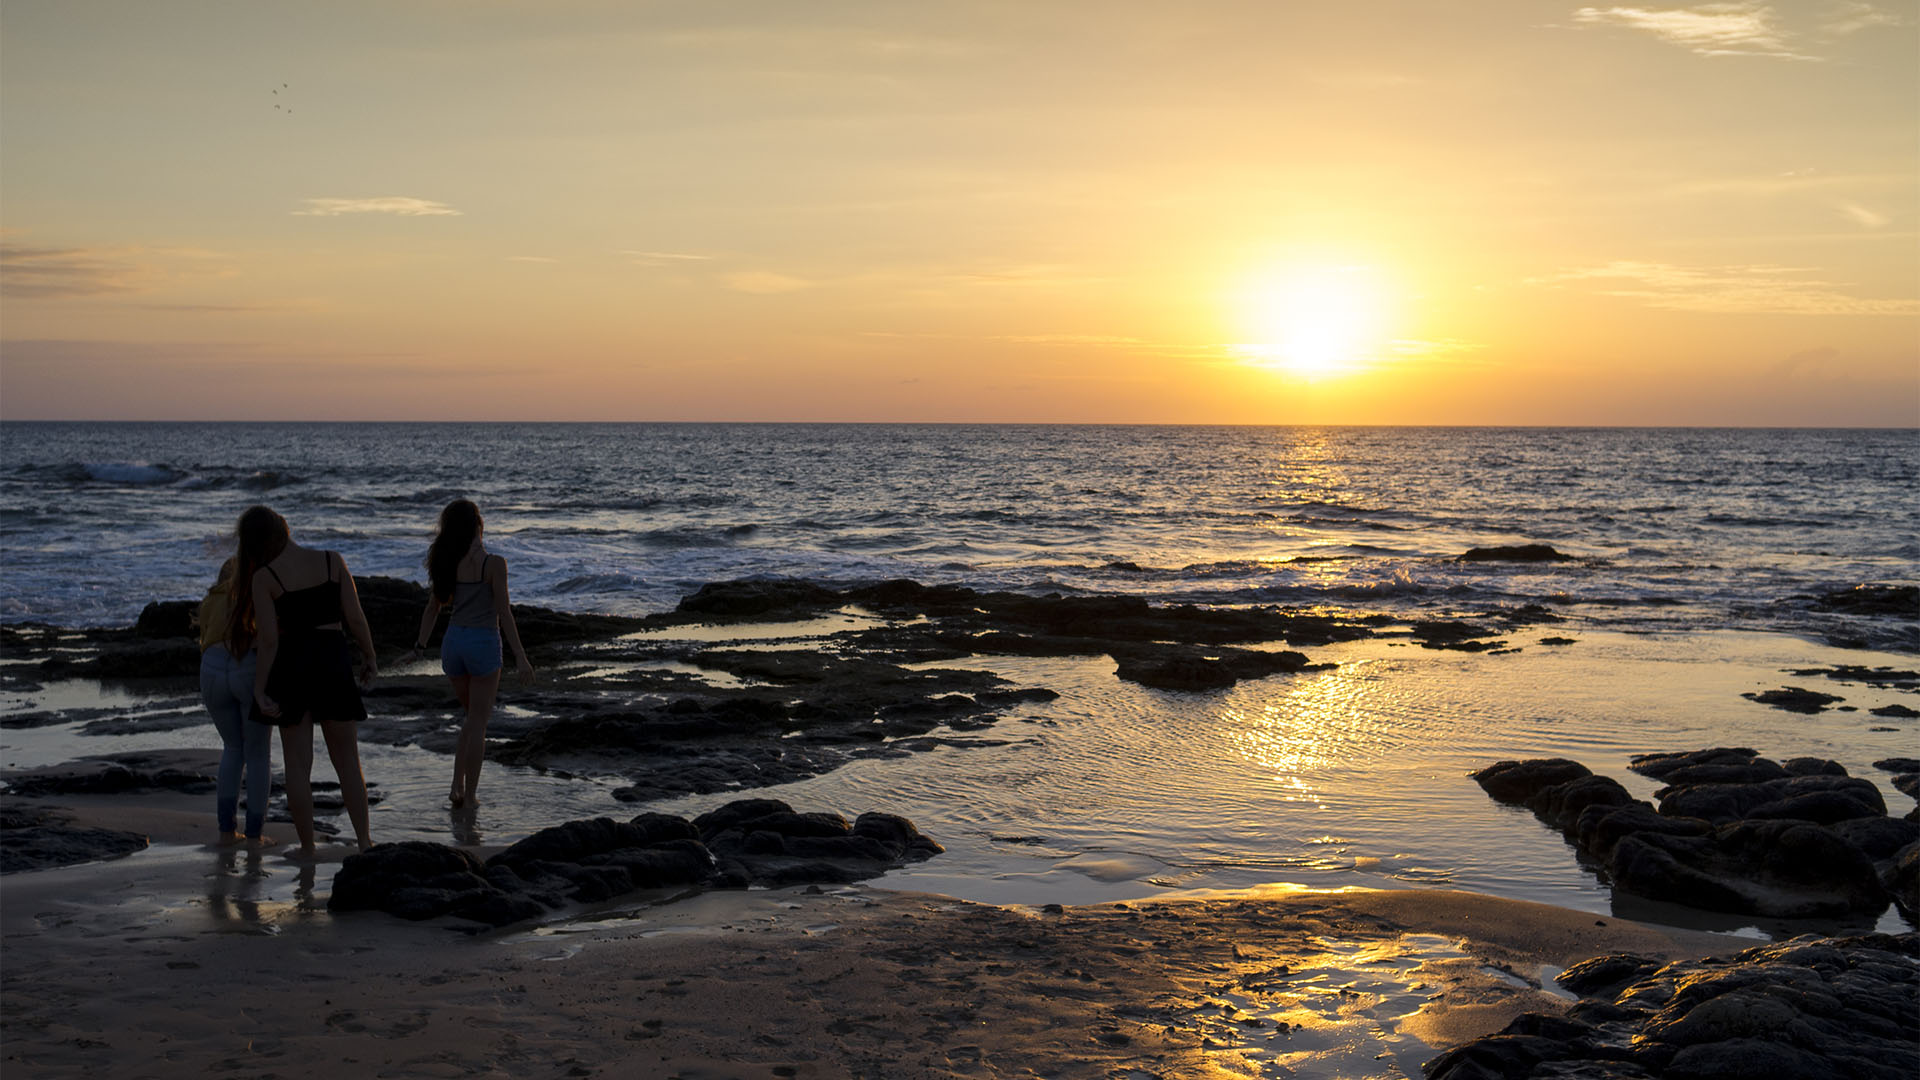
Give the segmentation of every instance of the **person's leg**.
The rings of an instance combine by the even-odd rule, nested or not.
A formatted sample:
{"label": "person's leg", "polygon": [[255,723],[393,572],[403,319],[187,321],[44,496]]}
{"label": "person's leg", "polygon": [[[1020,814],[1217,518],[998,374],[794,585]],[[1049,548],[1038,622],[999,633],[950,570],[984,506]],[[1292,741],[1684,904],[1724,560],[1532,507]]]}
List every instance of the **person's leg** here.
{"label": "person's leg", "polygon": [[[272,842],[263,833],[264,821],[271,799],[271,726],[242,719],[242,730],[246,807],[244,834],[248,842],[258,845]],[[228,690],[242,717],[247,715],[252,699],[256,657],[251,651],[240,662],[231,665]]]}
{"label": "person's leg", "polygon": [[502,671],[498,668],[488,675],[470,677],[466,699],[466,713],[456,753],[456,777],[464,781],[463,796],[466,803],[474,802],[484,759],[486,732],[494,706]]}
{"label": "person's leg", "polygon": [[[460,751],[461,744],[457,743],[456,748],[454,768],[449,794],[449,801],[456,807],[464,804],[467,785],[463,770],[464,759]],[[465,717],[469,706],[471,677],[464,674],[449,674],[449,681],[462,713],[462,739],[464,739]]]}
{"label": "person's leg", "polygon": [[357,748],[357,726],[352,721],[324,721],[321,726],[331,762],[340,785],[344,805],[355,832],[359,848],[364,851],[373,846],[369,829],[369,814],[366,787]]}
{"label": "person's leg", "polygon": [[217,644],[203,651],[200,674],[202,699],[223,744],[216,777],[216,819],[223,843],[240,839],[236,818],[239,788],[244,758],[244,738],[245,716],[228,693],[228,677],[233,664],[225,646]]}
{"label": "person's leg", "polygon": [[301,857],[311,857],[315,851],[311,783],[311,772],[313,761],[313,721],[309,713],[296,722],[281,729],[287,802],[298,839]]}

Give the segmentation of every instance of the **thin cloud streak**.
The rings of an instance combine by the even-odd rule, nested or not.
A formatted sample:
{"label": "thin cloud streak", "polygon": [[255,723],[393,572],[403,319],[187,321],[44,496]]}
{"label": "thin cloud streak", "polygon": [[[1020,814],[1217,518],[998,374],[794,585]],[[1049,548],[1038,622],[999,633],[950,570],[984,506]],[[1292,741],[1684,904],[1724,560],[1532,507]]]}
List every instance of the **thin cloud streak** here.
{"label": "thin cloud streak", "polygon": [[1727,314],[1902,315],[1920,314],[1920,300],[1905,298],[1862,298],[1841,293],[1846,283],[1804,279],[1802,275],[1817,272],[1809,268],[1760,265],[1742,266],[1685,267],[1661,263],[1622,260],[1595,267],[1573,269],[1531,280],[1527,283],[1552,287],[1571,282],[1617,283],[1613,287],[1596,289],[1602,295],[1640,300],[1653,308]]}
{"label": "thin cloud streak", "polygon": [[308,216],[327,217],[362,214],[381,214],[412,217],[433,216],[462,216],[463,212],[437,201],[401,196],[385,196],[366,198],[311,198],[303,200],[307,205],[306,209],[292,211],[292,216]]}
{"label": "thin cloud streak", "polygon": [[1589,25],[1616,26],[1647,32],[1662,40],[1705,56],[1751,55],[1794,60],[1813,60],[1819,58],[1797,52],[1788,44],[1785,32],[1774,24],[1772,8],[1760,3],[1718,3],[1689,8],[1660,10],[1640,7],[1580,8],[1573,15],[1575,22]]}

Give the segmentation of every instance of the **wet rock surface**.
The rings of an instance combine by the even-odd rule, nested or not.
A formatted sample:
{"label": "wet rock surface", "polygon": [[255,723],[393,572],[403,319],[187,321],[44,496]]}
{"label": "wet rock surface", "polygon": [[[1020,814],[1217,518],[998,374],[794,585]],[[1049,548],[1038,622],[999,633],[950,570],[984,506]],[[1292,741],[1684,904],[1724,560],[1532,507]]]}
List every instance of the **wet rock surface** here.
{"label": "wet rock surface", "polygon": [[1750,1080],[1756,1076],[1814,1080],[1890,1080],[1911,1077],[1920,1061],[1920,934],[1830,938],[1807,936],[1743,951],[1730,958],[1663,963],[1628,954],[1592,958],[1566,970],[1557,981],[1583,997],[1562,1016],[1527,1012],[1502,1031],[1450,1049],[1422,1066],[1427,1080],[1487,1080],[1493,1078],[1643,1077],[1658,1080]]}
{"label": "wet rock surface", "polygon": [[1902,883],[1902,865],[1920,837],[1920,822],[1890,817],[1878,788],[1870,781],[1848,776],[1836,762],[1812,758],[1769,761],[1749,748],[1710,748],[1697,751],[1641,755],[1632,759],[1631,769],[1667,784],[1655,793],[1659,806],[1633,798],[1622,785],[1566,758],[1498,762],[1472,775],[1495,800],[1527,807],[1594,861],[1615,888],[1641,897],[1715,911],[1783,918],[1870,916],[1896,900],[1911,916],[1920,897]]}
{"label": "wet rock surface", "polygon": [[1543,562],[1572,561],[1575,557],[1559,552],[1547,544],[1534,543],[1524,545],[1475,547],[1457,557],[1457,561],[1469,562],[1478,561]]}
{"label": "wet rock surface", "polygon": [[72,816],[57,809],[18,799],[0,799],[0,875],[120,857],[146,848],[149,842],[146,836],[136,832],[87,827],[75,825]]}
{"label": "wet rock surface", "polygon": [[1831,695],[1796,687],[1786,687],[1774,690],[1744,693],[1740,696],[1758,703],[1789,711],[1812,714],[1825,710],[1829,705],[1844,700],[1840,695]]}
{"label": "wet rock surface", "polygon": [[467,850],[419,840],[381,845],[347,858],[333,880],[329,911],[377,910],[411,920],[451,917],[480,929],[526,921],[571,904],[600,902],[642,890],[706,887],[741,888],[853,882],[877,876],[895,866],[932,857],[944,850],[903,817],[869,812],[850,822],[835,813],[801,813],[779,800],[744,798],[692,819],[646,812],[624,822],[606,818],[573,821],[541,830],[483,861]]}

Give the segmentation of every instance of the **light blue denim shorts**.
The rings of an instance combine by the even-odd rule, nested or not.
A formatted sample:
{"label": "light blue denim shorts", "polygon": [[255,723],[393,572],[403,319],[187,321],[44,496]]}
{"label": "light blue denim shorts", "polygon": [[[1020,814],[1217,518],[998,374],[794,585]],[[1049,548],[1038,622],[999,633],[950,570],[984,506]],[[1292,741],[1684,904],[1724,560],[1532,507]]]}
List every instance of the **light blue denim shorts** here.
{"label": "light blue denim shorts", "polygon": [[443,670],[450,677],[474,676],[483,677],[499,671],[502,666],[502,647],[499,632],[492,628],[449,626],[444,634],[441,654]]}

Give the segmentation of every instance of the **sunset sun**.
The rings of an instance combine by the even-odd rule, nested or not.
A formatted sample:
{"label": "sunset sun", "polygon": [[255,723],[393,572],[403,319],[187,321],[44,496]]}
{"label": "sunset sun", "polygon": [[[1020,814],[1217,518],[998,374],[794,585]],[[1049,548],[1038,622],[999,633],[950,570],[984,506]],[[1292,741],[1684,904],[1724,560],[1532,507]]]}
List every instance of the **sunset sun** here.
{"label": "sunset sun", "polygon": [[1233,352],[1247,363],[1304,378],[1315,379],[1350,374],[1363,369],[1384,350],[1389,338],[1387,292],[1374,271],[1361,266],[1316,266],[1291,269],[1256,278],[1244,288],[1240,298],[1240,322],[1251,339],[1234,346]]}

